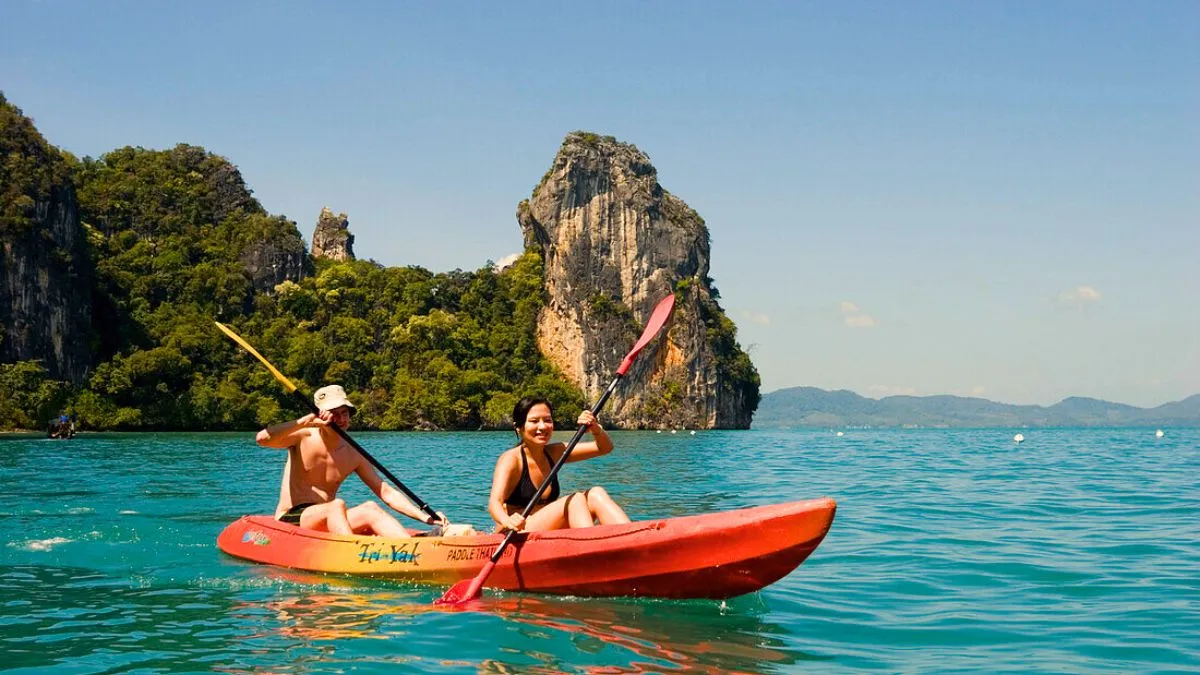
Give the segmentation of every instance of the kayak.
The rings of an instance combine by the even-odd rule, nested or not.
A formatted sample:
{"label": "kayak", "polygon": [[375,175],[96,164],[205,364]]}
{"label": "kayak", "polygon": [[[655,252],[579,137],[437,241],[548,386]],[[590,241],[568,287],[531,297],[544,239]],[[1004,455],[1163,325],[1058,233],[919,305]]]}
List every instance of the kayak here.
{"label": "kayak", "polygon": [[[817,547],[830,529],[836,508],[834,499],[825,498],[713,513],[585,528],[517,534],[486,581],[489,588],[538,593],[583,596],[621,596],[722,599],[757,591],[794,571]],[[218,548],[229,555],[259,563],[325,573],[383,577],[409,582],[449,585],[476,576],[504,538],[499,533],[451,537],[423,536],[388,538],[369,535],[341,535],[302,529],[267,516],[245,516],[226,527],[218,537]]]}

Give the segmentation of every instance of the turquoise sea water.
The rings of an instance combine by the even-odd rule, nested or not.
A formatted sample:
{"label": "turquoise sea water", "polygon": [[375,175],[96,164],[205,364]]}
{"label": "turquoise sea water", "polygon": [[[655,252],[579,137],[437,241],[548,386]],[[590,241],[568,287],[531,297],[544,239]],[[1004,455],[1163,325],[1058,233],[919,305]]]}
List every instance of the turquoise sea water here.
{"label": "turquoise sea water", "polygon": [[[242,514],[270,512],[277,497],[283,454],[254,446],[251,434],[84,435],[68,441],[8,437],[0,441],[0,668],[33,673],[187,672],[688,673],[771,673],[860,671],[1194,671],[1200,668],[1200,430],[1108,429],[1021,430],[1027,441],[1012,443],[1013,429],[822,432],[615,433],[618,450],[611,456],[565,468],[564,489],[604,484],[635,519],[704,512],[828,495],[839,500],[838,516],[825,542],[800,569],[764,591],[725,602],[566,598],[490,592],[473,611],[441,612],[430,607],[443,588],[321,576],[253,565],[225,557],[213,544],[222,527]],[[357,434],[359,441],[428,502],[460,522],[486,525],[484,503],[494,457],[511,439],[510,434]],[[353,477],[344,492],[352,502],[368,495]]]}

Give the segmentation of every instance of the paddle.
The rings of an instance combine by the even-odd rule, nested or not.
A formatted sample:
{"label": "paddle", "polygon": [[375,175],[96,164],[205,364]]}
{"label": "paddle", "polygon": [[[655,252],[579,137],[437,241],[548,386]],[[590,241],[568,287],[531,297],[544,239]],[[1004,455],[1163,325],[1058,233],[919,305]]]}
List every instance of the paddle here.
{"label": "paddle", "polygon": [[[593,415],[597,414],[614,391],[618,383],[630,367],[638,353],[654,338],[667,321],[673,309],[674,295],[669,295],[661,300],[654,309],[640,338],[621,363],[614,378],[603,394],[591,409]],[[462,604],[478,597],[484,584],[517,532],[510,530],[489,560],[474,578],[461,581],[452,586],[435,604]],[[521,514],[523,519],[528,517],[543,494],[582,437],[587,428],[581,426],[566,447],[563,453],[543,480],[532,498]]]}
{"label": "paddle", "polygon": [[[296,386],[246,341],[226,325],[216,322],[218,328],[260,361],[284,387],[285,391],[290,394],[313,414],[319,415],[320,411],[308,396],[300,392]],[[416,505],[436,522],[441,518],[430,506],[404,485],[395,476],[347,434],[345,430],[336,424],[330,424],[329,426],[348,444],[367,460],[399,489]]]}

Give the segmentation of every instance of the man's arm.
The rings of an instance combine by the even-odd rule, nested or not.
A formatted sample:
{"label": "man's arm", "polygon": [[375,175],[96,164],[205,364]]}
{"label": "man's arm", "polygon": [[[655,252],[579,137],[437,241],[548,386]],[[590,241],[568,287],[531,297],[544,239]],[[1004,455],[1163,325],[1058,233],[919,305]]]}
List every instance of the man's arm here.
{"label": "man's arm", "polygon": [[313,414],[309,414],[295,420],[281,423],[260,430],[256,436],[256,442],[261,446],[282,449],[294,447],[308,434],[308,430],[315,427],[328,425],[327,421]]}
{"label": "man's arm", "polygon": [[434,519],[418,507],[402,492],[383,482],[378,474],[370,463],[363,459],[355,471],[366,486],[386,504],[396,511],[410,518],[429,525],[440,524],[444,526],[449,523],[444,514],[439,512],[440,519]]}

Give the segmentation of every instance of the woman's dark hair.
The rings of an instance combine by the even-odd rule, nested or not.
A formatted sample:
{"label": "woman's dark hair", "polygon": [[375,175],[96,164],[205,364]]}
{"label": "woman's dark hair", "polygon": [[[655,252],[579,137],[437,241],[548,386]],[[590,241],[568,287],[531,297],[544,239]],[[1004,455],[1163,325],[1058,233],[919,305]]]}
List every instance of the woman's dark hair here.
{"label": "woman's dark hair", "polygon": [[526,420],[530,409],[536,405],[543,404],[549,408],[553,417],[553,407],[547,399],[540,397],[523,397],[514,407],[512,417],[513,424],[520,436],[520,428],[524,426]]}

